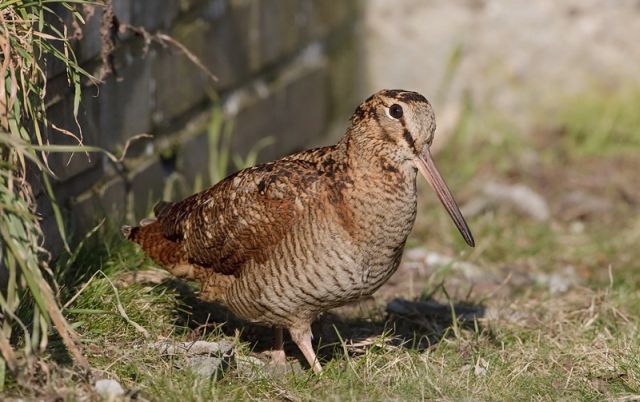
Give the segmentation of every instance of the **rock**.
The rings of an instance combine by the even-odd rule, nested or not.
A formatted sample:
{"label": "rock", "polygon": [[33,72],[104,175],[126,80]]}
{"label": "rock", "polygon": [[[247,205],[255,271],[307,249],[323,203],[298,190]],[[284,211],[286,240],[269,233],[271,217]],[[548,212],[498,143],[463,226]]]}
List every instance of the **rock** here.
{"label": "rock", "polygon": [[493,206],[506,206],[516,210],[538,221],[547,221],[551,216],[549,207],[544,197],[525,185],[519,184],[506,184],[495,182],[487,182],[482,189],[481,195],[470,201],[462,208],[463,214],[470,216],[476,215]]}
{"label": "rock", "polygon": [[407,250],[404,254],[403,264],[410,268],[419,268],[420,266],[427,265],[428,267],[437,268],[448,267],[463,274],[469,279],[476,279],[486,277],[487,275],[481,268],[471,263],[460,261],[450,257],[420,247]]}
{"label": "rock", "polygon": [[487,372],[489,367],[489,363],[483,358],[479,358],[476,363],[474,367],[474,374],[477,376],[482,376],[486,375]]}
{"label": "rock", "polygon": [[103,398],[107,400],[111,401],[118,397],[123,396],[125,392],[124,390],[118,381],[110,379],[101,379],[96,382],[94,386],[95,391]]}
{"label": "rock", "polygon": [[197,355],[187,358],[187,366],[196,374],[203,377],[218,377],[222,372],[228,366],[228,362],[226,362],[221,358],[204,355]]}
{"label": "rock", "polygon": [[478,215],[490,209],[491,205],[491,201],[485,196],[479,195],[466,202],[461,208],[461,211],[464,216],[468,218]]}
{"label": "rock", "polygon": [[612,206],[611,202],[607,199],[589,194],[582,191],[572,191],[563,197],[560,202],[562,214],[562,217],[567,220],[572,220],[581,219],[589,217],[596,217],[611,210]]}
{"label": "rock", "polygon": [[286,364],[276,364],[272,362],[266,362],[254,356],[246,356],[236,355],[235,362],[237,372],[243,377],[253,379],[268,378],[277,379],[291,373],[295,375],[303,375],[305,371],[298,360],[287,359]]}
{"label": "rock", "polygon": [[548,274],[538,274],[534,276],[537,283],[548,286],[550,293],[555,294],[563,293],[579,283],[579,278],[573,266],[569,265],[564,267],[561,271]]}
{"label": "rock", "polygon": [[235,359],[236,369],[239,374],[245,377],[256,378],[264,377],[267,373],[265,370],[267,363],[256,357],[250,356],[241,356],[237,355]]}
{"label": "rock", "polygon": [[183,363],[181,366],[189,368],[195,373],[203,377],[220,377],[227,368],[232,364],[234,355],[234,343],[225,339],[218,342],[199,341],[191,342],[180,342],[160,341],[147,345],[148,348],[157,350],[162,354],[168,356],[183,356]]}
{"label": "rock", "polygon": [[536,325],[537,322],[533,314],[529,311],[518,310],[518,309],[508,307],[502,304],[499,304],[494,306],[488,306],[485,311],[484,318],[490,322],[502,322],[509,323],[521,326],[532,325]]}
{"label": "rock", "polygon": [[218,342],[199,341],[191,342],[179,342],[161,341],[148,345],[148,347],[159,351],[163,354],[172,356],[181,354],[193,356],[194,355],[202,355],[206,354],[213,355],[225,355],[231,353],[233,350],[234,345],[231,341],[223,340]]}

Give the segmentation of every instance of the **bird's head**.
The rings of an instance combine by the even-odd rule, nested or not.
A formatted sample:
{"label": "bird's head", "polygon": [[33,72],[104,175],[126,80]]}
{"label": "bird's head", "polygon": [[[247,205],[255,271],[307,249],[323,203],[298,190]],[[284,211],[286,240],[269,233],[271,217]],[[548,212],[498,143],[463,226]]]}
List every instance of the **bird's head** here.
{"label": "bird's head", "polygon": [[359,105],[352,117],[348,137],[356,146],[352,152],[361,152],[365,158],[383,157],[400,166],[406,166],[419,170],[431,185],[465,240],[472,248],[475,244],[471,232],[450,191],[435,166],[430,150],[436,128],[435,117],[431,104],[425,97],[416,92],[401,90],[383,90],[374,94]]}

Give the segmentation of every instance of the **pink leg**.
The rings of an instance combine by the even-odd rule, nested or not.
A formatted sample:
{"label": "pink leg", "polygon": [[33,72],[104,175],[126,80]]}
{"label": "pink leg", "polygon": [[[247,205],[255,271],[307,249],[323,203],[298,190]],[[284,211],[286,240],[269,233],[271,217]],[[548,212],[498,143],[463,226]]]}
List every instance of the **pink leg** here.
{"label": "pink leg", "polygon": [[274,345],[271,357],[272,363],[276,365],[285,365],[287,362],[285,353],[283,347],[283,327],[274,327]]}
{"label": "pink leg", "polygon": [[312,335],[310,326],[299,328],[289,328],[289,330],[293,340],[297,345],[302,352],[315,373],[317,374],[321,373],[322,369],[321,365],[318,361],[314,350],[311,343]]}

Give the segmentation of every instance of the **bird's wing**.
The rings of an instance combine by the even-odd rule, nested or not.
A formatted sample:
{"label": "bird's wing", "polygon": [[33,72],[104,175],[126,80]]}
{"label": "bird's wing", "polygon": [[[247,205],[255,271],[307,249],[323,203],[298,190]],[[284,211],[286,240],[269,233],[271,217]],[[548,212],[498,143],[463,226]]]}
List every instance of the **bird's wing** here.
{"label": "bird's wing", "polygon": [[209,189],[176,203],[162,205],[158,210],[158,219],[167,238],[183,244],[189,261],[223,274],[237,275],[244,264],[251,260],[263,260],[268,254],[270,248],[278,244],[290,229],[301,217],[305,206],[312,202],[322,179],[312,163],[302,160],[281,160],[276,163],[268,163],[241,171],[227,178]]}

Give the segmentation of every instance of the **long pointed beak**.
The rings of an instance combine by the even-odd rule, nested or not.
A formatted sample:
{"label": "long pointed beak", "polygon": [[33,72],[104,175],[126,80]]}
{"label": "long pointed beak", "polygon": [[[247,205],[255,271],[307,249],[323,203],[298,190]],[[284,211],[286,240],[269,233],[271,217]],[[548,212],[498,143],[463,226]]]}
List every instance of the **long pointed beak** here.
{"label": "long pointed beak", "polygon": [[449,189],[437,169],[432,158],[428,144],[423,149],[422,155],[416,158],[415,162],[418,169],[434,189],[438,197],[450,216],[466,242],[469,246],[474,247],[475,243],[473,236],[460,210]]}

